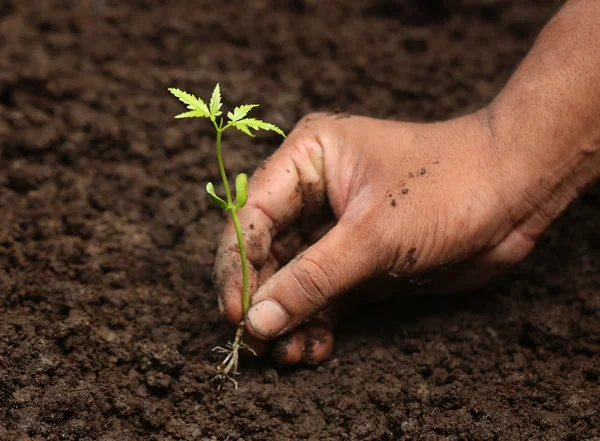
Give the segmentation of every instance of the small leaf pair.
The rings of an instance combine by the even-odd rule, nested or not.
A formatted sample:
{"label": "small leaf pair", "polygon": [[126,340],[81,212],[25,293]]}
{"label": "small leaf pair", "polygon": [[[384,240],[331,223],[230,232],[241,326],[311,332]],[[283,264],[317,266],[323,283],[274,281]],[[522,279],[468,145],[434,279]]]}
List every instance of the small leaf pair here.
{"label": "small leaf pair", "polygon": [[[242,173],[237,175],[235,182],[236,193],[236,197],[235,208],[239,209],[243,208],[246,204],[247,200],[247,189],[248,179],[246,174]],[[216,194],[213,184],[209,182],[206,187],[206,190],[211,200],[214,204],[220,208],[227,210],[233,209],[221,198]]]}

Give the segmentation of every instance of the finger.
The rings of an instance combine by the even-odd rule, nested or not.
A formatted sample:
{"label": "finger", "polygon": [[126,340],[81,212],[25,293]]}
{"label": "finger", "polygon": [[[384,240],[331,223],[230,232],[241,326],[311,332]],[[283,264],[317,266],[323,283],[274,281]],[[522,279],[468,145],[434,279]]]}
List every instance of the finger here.
{"label": "finger", "polygon": [[[242,320],[242,266],[238,243],[233,224],[229,223],[226,227],[216,255],[213,277],[214,285],[218,295],[219,307],[222,314],[233,326]],[[261,213],[257,211],[244,213],[242,209],[239,214],[240,223],[244,232],[244,238],[245,248],[249,265],[249,291],[250,297],[256,290],[258,283],[258,271],[267,263],[271,241],[271,237],[268,224],[261,217]]]}
{"label": "finger", "polygon": [[248,315],[248,331],[260,339],[272,339],[296,327],[326,305],[330,298],[364,281],[374,275],[377,264],[371,256],[378,254],[370,247],[366,246],[358,228],[344,223],[340,223],[319,241],[272,276],[254,295]]}
{"label": "finger", "polygon": [[333,351],[334,345],[334,336],[333,332],[337,314],[339,310],[338,305],[340,302],[338,301],[321,312],[314,318],[309,321],[305,327],[305,343],[303,360],[310,364],[317,364],[323,362],[330,356]]}
{"label": "finger", "polygon": [[271,354],[274,360],[281,365],[293,365],[302,361],[304,355],[303,353],[305,345],[305,333],[304,329],[297,329],[281,337],[274,342]]}
{"label": "finger", "polygon": [[[248,190],[249,200],[243,211],[260,210],[272,221],[272,233],[282,232],[290,223],[299,219],[301,213],[311,213],[315,211],[315,206],[322,206],[326,200],[326,184],[324,166],[324,157],[325,151],[320,138],[315,131],[302,126],[292,132],[277,151],[255,172],[250,180]],[[310,118],[316,119],[322,116],[311,114]]]}
{"label": "finger", "polygon": [[277,339],[273,345],[271,350],[271,354],[275,361],[283,365],[292,365],[304,361],[310,364],[317,364],[323,361],[329,357],[333,350],[334,341],[333,336],[334,323],[338,308],[336,305],[324,310],[306,324]]}
{"label": "finger", "polygon": [[[267,261],[273,238],[299,217],[302,209],[310,209],[313,204],[323,200],[313,195],[324,194],[326,189],[323,165],[323,149],[317,136],[310,131],[299,130],[291,133],[282,146],[251,178],[248,190],[249,197],[246,206],[238,212],[244,235],[250,268],[250,276],[257,280],[257,272]],[[231,323],[238,323],[242,317],[241,294],[239,282],[240,267],[234,262],[239,259],[236,232],[230,221],[224,231],[215,262],[215,285],[224,314]],[[311,189],[311,197],[307,204],[303,200],[303,188]],[[257,288],[254,283],[251,293]]]}
{"label": "finger", "polygon": [[318,364],[326,360],[330,356],[333,351],[334,345],[334,335],[331,328],[316,324],[318,325],[308,325],[307,327],[305,340],[304,361],[310,364]]}

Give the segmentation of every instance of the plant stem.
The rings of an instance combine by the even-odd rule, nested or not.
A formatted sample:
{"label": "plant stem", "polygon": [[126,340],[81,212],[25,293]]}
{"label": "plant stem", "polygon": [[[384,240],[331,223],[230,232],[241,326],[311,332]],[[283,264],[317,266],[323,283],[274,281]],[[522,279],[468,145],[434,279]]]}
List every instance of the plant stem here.
{"label": "plant stem", "polygon": [[239,249],[240,257],[242,268],[242,305],[243,321],[249,308],[249,287],[248,264],[245,247],[243,234],[236,207],[233,202],[229,185],[222,158],[221,149],[222,132],[229,126],[222,128],[222,123],[218,126],[215,124],[217,130],[216,145],[217,155],[219,167],[226,193],[228,206],[228,210],[232,219],[236,233]]}
{"label": "plant stem", "polygon": [[230,207],[233,207],[233,203],[230,189],[222,158],[221,149],[221,141],[223,129],[215,125],[217,129],[216,146],[218,163],[222,180],[226,191],[227,202]]}
{"label": "plant stem", "polygon": [[243,318],[245,318],[249,308],[249,288],[248,265],[245,248],[242,230],[237,213],[237,208],[235,207],[230,211],[236,232],[239,248],[240,256],[242,267],[243,288],[242,289],[242,306]]}

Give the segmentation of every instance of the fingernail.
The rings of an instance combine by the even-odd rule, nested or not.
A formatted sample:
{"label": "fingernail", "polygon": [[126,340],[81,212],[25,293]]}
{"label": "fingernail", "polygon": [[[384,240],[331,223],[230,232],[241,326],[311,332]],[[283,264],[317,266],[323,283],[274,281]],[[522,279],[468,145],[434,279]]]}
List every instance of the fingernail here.
{"label": "fingernail", "polygon": [[248,312],[248,320],[253,329],[261,336],[268,337],[278,334],[286,325],[288,321],[288,315],[279,303],[268,299],[255,304]]}

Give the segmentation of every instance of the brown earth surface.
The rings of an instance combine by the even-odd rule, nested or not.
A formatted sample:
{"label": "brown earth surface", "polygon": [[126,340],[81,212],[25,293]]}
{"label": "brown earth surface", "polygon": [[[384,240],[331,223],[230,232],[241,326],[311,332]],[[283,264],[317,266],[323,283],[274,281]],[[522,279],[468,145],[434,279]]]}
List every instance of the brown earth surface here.
{"label": "brown earth surface", "polygon": [[[402,299],[368,309],[339,331],[335,355],[323,365],[280,368],[267,358],[244,360],[239,389],[228,386],[218,392],[210,382],[218,356],[209,350],[231,338],[232,330],[220,319],[211,280],[212,261],[225,216],[207,203],[203,186],[218,177],[209,126],[171,119],[182,108],[165,90],[173,85],[205,96],[220,81],[226,103],[261,102],[255,114],[289,131],[301,116],[313,110],[335,110],[388,118],[430,121],[468,111],[490,100],[506,80],[553,11],[555,1],[481,0],[340,1],[290,0],[228,1],[4,0],[0,2],[0,440],[243,440],[598,441],[600,436],[600,189],[596,187],[572,204],[524,264],[493,285],[467,295]],[[251,140],[233,134],[225,146],[229,172],[250,172],[278,146],[279,138],[266,134]]]}

